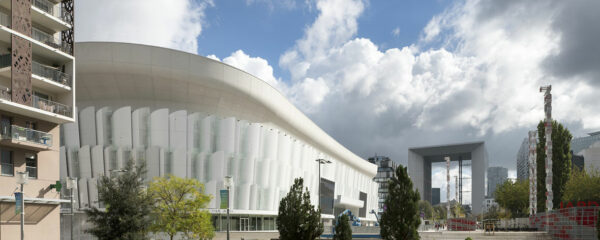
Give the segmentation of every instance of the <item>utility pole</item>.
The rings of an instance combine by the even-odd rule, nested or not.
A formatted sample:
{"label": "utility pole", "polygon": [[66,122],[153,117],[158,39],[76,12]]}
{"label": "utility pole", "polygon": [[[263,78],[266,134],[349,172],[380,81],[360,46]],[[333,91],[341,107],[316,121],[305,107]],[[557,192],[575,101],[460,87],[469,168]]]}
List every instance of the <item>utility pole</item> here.
{"label": "utility pole", "polygon": [[69,239],[74,239],[74,193],[77,188],[77,178],[75,178],[67,177],[67,189],[69,189],[70,193],[70,234],[71,238]]}
{"label": "utility pole", "polygon": [[[326,164],[333,163],[329,160],[321,159],[317,159],[314,161],[318,162],[318,185],[317,183],[318,188],[318,192],[317,197],[318,195],[317,201],[318,201],[317,205],[319,208],[320,210],[320,199],[321,191],[320,193],[321,173],[321,166],[322,164]],[[319,215],[320,221],[322,221],[321,215],[320,217]],[[321,239],[319,234],[318,240],[319,239]]]}
{"label": "utility pole", "polygon": [[[24,209],[25,211],[24,200],[24,185],[27,184],[28,180],[28,172],[26,171],[24,172],[17,172],[18,177],[17,178],[17,184],[20,184],[20,193],[21,197],[20,202],[21,207],[20,216],[21,217],[20,228],[21,240],[24,240],[24,220],[25,216]],[[14,201],[17,201],[16,197]]]}
{"label": "utility pole", "polygon": [[450,218],[450,157],[448,156],[444,157],[444,158],[446,162],[447,174],[447,212],[447,222]]}

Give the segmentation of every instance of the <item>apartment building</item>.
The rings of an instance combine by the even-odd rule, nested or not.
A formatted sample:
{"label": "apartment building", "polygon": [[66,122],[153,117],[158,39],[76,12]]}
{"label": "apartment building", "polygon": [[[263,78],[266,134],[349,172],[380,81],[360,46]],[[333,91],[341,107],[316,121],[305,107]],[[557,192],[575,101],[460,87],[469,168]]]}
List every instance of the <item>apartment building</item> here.
{"label": "apartment building", "polygon": [[17,181],[23,172],[27,172],[27,183],[23,186],[24,216],[24,231],[25,239],[60,239],[60,203],[67,200],[60,200],[60,195],[55,186],[59,180],[60,136],[60,124],[74,121],[73,108],[75,99],[74,86],[75,59],[73,55],[74,0],[0,0],[0,189],[0,239],[21,239],[21,215],[16,211],[15,192],[21,192],[20,186]]}

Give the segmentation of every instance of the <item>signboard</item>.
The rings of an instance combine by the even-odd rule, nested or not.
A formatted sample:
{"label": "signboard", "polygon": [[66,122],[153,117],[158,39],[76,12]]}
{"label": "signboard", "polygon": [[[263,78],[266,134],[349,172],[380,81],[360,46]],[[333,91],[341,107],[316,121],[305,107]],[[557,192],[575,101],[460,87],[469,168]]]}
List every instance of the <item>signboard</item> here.
{"label": "signboard", "polygon": [[227,209],[228,207],[229,197],[228,190],[220,190],[220,200],[221,198],[220,205],[220,209]]}
{"label": "signboard", "polygon": [[22,193],[20,192],[16,192],[15,195],[15,201],[16,205],[15,210],[15,214],[21,214],[21,213],[23,210],[23,205]]}

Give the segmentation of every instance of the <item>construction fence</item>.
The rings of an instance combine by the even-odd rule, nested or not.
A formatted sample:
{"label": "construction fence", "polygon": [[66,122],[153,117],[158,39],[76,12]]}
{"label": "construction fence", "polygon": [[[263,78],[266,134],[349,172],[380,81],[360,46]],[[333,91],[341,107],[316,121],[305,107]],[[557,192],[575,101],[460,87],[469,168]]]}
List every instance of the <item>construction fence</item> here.
{"label": "construction fence", "polygon": [[588,206],[586,207],[577,207],[565,208],[554,210],[548,213],[539,213],[529,218],[530,227],[539,229],[537,231],[548,231],[553,239],[572,239],[576,240],[591,239],[597,239],[596,222],[598,219],[598,213],[600,207],[596,206]]}
{"label": "construction fence", "polygon": [[463,218],[451,218],[450,220],[449,218],[447,222],[448,226],[448,230],[453,231],[475,231],[477,226],[477,222],[475,220]]}

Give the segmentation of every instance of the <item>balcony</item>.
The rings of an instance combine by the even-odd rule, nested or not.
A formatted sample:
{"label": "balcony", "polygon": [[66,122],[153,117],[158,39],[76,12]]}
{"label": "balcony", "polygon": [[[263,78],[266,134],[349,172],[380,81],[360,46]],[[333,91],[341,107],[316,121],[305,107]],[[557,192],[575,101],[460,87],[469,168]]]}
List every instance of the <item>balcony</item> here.
{"label": "balcony", "polygon": [[34,95],[32,100],[33,104],[33,107],[49,112],[62,115],[67,117],[71,117],[72,115],[71,111],[71,107],[63,104],[39,97]]}
{"label": "balcony", "polygon": [[8,126],[2,126],[2,129],[0,129],[2,142],[5,145],[33,150],[46,150],[52,147],[52,134],[24,127],[13,125]]}
{"label": "balcony", "polygon": [[[67,74],[61,71],[57,68],[46,65],[33,61],[32,64],[32,86],[37,89],[42,89],[54,93],[63,93],[71,91],[72,83],[72,78],[70,74]],[[6,54],[4,55],[0,55],[0,76],[3,76],[7,78],[11,77],[11,54]]]}
{"label": "balcony", "polygon": [[32,28],[32,33],[31,37],[34,39],[51,47],[59,50],[63,52],[68,54],[72,54],[69,49],[64,46],[60,40],[54,38],[54,36],[50,34],[36,28]]}
{"label": "balcony", "polygon": [[[51,2],[46,0],[32,0],[31,5],[31,16],[32,22],[43,26],[56,32],[64,31],[72,27],[69,23],[66,22],[63,12],[60,5]],[[4,8],[10,14],[12,7],[10,0],[0,0],[0,7]],[[8,27],[11,25],[9,24],[2,24]]]}
{"label": "balcony", "polygon": [[32,74],[34,74],[42,78],[53,81],[53,82],[61,84],[65,86],[72,87],[72,79],[70,75],[62,72],[55,68],[45,65],[41,64],[37,62],[33,61],[32,64]]}

